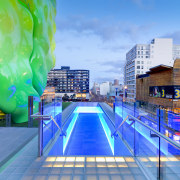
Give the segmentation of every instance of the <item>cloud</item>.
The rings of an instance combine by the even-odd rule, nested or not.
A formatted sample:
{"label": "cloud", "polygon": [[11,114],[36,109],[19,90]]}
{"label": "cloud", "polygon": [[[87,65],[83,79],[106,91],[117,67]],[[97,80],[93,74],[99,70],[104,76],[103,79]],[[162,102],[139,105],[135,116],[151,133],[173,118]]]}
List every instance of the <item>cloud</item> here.
{"label": "cloud", "polygon": [[108,81],[112,81],[114,80],[110,77],[97,77],[95,81],[99,83]]}
{"label": "cloud", "polygon": [[[122,83],[123,79],[124,65],[124,61],[117,60],[119,61],[112,61],[100,62],[99,65],[101,66],[101,70],[102,74],[107,75],[102,77],[105,77],[105,78],[104,82],[105,80],[108,81],[112,81],[114,79],[119,79]],[[103,68],[103,66],[105,66],[109,68],[104,68],[104,70],[102,70]],[[101,80],[101,77],[97,79],[100,81],[101,82],[103,82],[99,80]]]}
{"label": "cloud", "polygon": [[124,82],[123,81],[123,74],[113,74],[112,72],[111,76],[100,76],[96,77],[95,82],[101,83],[103,82],[110,81],[108,82],[113,82],[114,79],[119,79],[120,83]]}
{"label": "cloud", "polygon": [[70,51],[76,50],[80,50],[83,49],[79,46],[67,46],[66,49]]}
{"label": "cloud", "polygon": [[58,18],[57,21],[57,27],[59,31],[70,31],[70,32],[88,36],[91,35],[95,35],[99,37],[104,41],[116,40],[117,39],[126,37],[134,41],[140,36],[144,33],[148,31],[152,26],[152,24],[144,25],[139,25],[139,26],[135,24],[124,22],[114,22],[111,20],[94,18],[90,19],[85,18],[82,16],[79,15],[75,16],[71,16],[67,18],[61,19],[63,18]]}
{"label": "cloud", "polygon": [[168,38],[172,38],[173,39],[175,44],[180,44],[180,31],[176,31],[171,33],[166,34],[163,36],[161,37]]}
{"label": "cloud", "polygon": [[126,51],[132,47],[132,45],[119,45],[115,46],[109,46],[101,47],[102,50],[108,50],[114,52],[119,52],[124,51],[122,52]]}
{"label": "cloud", "polygon": [[111,67],[116,68],[120,67],[118,68],[123,68],[124,66],[125,61],[123,60],[118,60],[116,61],[111,61],[99,62],[100,65]]}
{"label": "cloud", "polygon": [[103,71],[107,73],[111,73],[118,74],[123,73],[123,69],[122,71],[123,68],[119,67],[115,68],[111,68],[107,70]]}
{"label": "cloud", "polygon": [[104,40],[109,40],[113,39],[118,36],[119,32],[122,32],[121,27],[120,25],[110,24],[103,23],[103,22],[96,18],[90,19],[86,19],[81,16],[72,16],[66,19],[59,19],[58,23],[57,24],[57,28],[61,31],[70,31],[78,33],[84,35],[96,35],[100,37]]}

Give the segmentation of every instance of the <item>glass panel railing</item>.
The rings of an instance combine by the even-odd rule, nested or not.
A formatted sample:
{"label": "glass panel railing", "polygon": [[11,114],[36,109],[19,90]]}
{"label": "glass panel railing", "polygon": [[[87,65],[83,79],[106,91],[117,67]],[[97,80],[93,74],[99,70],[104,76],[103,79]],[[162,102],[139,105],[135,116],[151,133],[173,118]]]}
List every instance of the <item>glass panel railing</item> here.
{"label": "glass panel railing", "polygon": [[160,148],[161,152],[160,161],[160,167],[161,167],[160,171],[160,175],[161,179],[166,180],[180,179],[180,149],[174,146],[163,139],[161,139],[160,142]]}
{"label": "glass panel railing", "polygon": [[[48,119],[50,120],[43,120],[43,149],[45,148],[47,144],[51,141],[54,136],[54,130],[55,126],[53,121],[51,120],[53,119]],[[54,115],[55,109],[53,100],[45,99],[43,99],[42,102],[42,115],[48,115],[50,117],[54,117]]]}
{"label": "glass panel railing", "polygon": [[0,112],[0,127],[11,127],[12,126],[11,119],[11,114],[5,114]]}
{"label": "glass panel railing", "polygon": [[122,140],[126,142],[126,145],[127,143],[131,152],[134,152],[134,145],[135,147],[134,138],[134,120],[133,122],[130,118],[128,119],[127,120],[120,129],[121,129]]}
{"label": "glass panel railing", "polygon": [[159,152],[159,140],[160,138],[153,132],[148,128],[144,126],[136,121],[134,121],[134,143],[135,145],[133,153],[134,153],[134,157],[135,155],[141,163],[146,172],[151,178],[152,179],[156,179],[158,178],[159,168],[158,170]]}
{"label": "glass panel railing", "polygon": [[55,138],[55,135],[61,125],[62,109],[62,100],[61,98],[49,99],[47,98],[42,100],[42,115],[47,115],[51,117],[50,120],[43,120],[43,148],[45,148],[48,143],[53,139]]}
{"label": "glass panel railing", "polygon": [[[161,108],[161,110],[158,106],[154,106],[144,108],[139,106],[137,102],[133,103],[125,102],[120,98],[117,98],[115,104],[115,114],[116,126],[121,137],[124,142],[129,148],[134,156],[138,161],[148,176],[152,179],[180,179],[180,147],[178,135],[179,116],[176,113],[168,112]],[[176,129],[172,127],[175,125],[172,123],[170,127],[170,122],[174,122],[177,123]]]}
{"label": "glass panel railing", "polygon": [[38,122],[38,126],[39,130],[38,129],[39,135],[38,142],[39,156],[41,156],[45,148],[46,148],[52,143],[55,138],[57,133],[59,132],[62,134],[61,122],[62,120],[62,100],[60,97],[50,98],[46,97],[42,97],[41,102],[39,102],[39,111],[36,113],[32,115],[30,115],[30,121],[34,121]]}

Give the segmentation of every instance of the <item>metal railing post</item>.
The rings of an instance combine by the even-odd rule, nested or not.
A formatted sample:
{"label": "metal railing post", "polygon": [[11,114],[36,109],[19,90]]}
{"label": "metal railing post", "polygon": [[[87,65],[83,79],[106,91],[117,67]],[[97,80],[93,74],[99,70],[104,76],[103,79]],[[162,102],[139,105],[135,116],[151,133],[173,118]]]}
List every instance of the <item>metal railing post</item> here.
{"label": "metal railing post", "polygon": [[31,116],[33,113],[33,96],[28,96],[28,127],[33,127],[33,118],[31,118]]}
{"label": "metal railing post", "polygon": [[[52,124],[53,122],[52,127],[52,131],[53,133],[52,132],[53,138],[54,140],[55,138],[55,125],[53,121]],[[54,118],[55,120],[56,113],[56,109],[55,104],[56,106],[55,101],[55,97],[54,99],[54,104],[53,102],[54,106]]]}
{"label": "metal railing post", "polygon": [[[43,119],[44,118],[40,117],[38,123],[39,121],[38,126],[38,155],[40,158],[43,154]],[[42,116],[42,102],[39,102],[39,112]]]}
{"label": "metal railing post", "polygon": [[134,156],[136,156],[136,133],[135,124],[136,122],[134,120]]}
{"label": "metal railing post", "polygon": [[11,125],[11,114],[6,114],[5,117],[6,123],[6,127],[10,127]]}
{"label": "metal railing post", "polygon": [[8,127],[8,114],[5,114],[6,127]]}

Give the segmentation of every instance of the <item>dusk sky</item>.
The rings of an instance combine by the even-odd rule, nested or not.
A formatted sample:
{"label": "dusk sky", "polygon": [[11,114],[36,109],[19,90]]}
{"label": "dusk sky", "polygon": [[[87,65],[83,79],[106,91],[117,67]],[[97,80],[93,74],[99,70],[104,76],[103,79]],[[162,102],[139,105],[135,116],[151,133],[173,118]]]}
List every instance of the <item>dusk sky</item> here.
{"label": "dusk sky", "polygon": [[57,0],[57,15],[56,20],[57,30],[55,38],[56,38],[56,48],[55,52],[56,58],[56,68],[60,68],[62,66],[69,66],[73,69],[90,69],[90,75],[91,87],[93,82],[113,81],[116,78],[123,82],[123,68],[126,54],[135,44],[142,43],[149,43],[153,38],[160,37],[172,37],[175,44],[180,44],[180,14],[179,10],[180,4],[180,0]]}

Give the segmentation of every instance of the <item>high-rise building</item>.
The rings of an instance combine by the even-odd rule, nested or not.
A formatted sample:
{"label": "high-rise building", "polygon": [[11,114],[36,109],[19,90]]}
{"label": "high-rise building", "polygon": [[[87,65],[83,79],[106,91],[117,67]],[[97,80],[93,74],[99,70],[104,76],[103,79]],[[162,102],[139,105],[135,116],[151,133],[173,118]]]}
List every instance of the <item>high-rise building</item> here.
{"label": "high-rise building", "polygon": [[89,70],[71,70],[69,66],[62,66],[61,69],[53,69],[49,72],[47,80],[47,87],[55,87],[55,93],[62,96],[65,94],[66,94],[69,96],[75,95],[76,97],[76,99],[89,99]]}
{"label": "high-rise building", "polygon": [[162,64],[170,66],[174,66],[173,65],[175,59],[180,57],[180,45],[173,45],[173,40],[168,38],[156,38],[152,40],[150,44],[138,44],[133,47],[126,55],[126,62],[124,68],[124,84],[127,88],[126,91],[127,99],[130,101],[134,101],[136,97],[136,75],[139,74],[145,74],[152,67]]}

